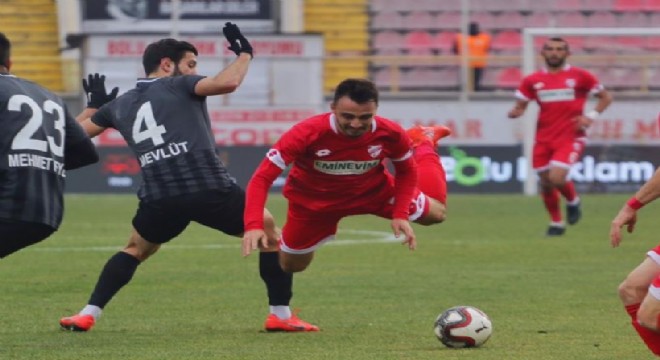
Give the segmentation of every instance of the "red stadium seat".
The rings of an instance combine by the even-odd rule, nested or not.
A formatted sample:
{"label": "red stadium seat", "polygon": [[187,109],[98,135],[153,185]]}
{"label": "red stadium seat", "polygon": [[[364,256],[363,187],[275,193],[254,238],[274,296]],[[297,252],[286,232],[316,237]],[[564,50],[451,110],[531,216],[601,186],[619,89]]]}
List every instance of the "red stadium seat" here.
{"label": "red stadium seat", "polygon": [[611,11],[613,7],[613,0],[582,0],[582,11]]}
{"label": "red stadium seat", "polygon": [[438,14],[435,18],[435,24],[434,28],[439,29],[449,29],[456,30],[460,29],[461,19],[461,14],[458,12],[443,12]]}
{"label": "red stadium seat", "polygon": [[660,10],[660,0],[646,0],[645,6],[645,10],[651,12],[659,12]]}
{"label": "red stadium seat", "polygon": [[434,28],[436,24],[435,17],[428,12],[423,12],[419,11],[417,12],[412,12],[403,18],[402,24],[404,28],[409,29],[424,29],[428,30]]}
{"label": "red stadium seat", "polygon": [[622,12],[631,11],[636,12],[645,10],[645,0],[614,0],[613,9],[616,11]]}
{"label": "red stadium seat", "polygon": [[505,30],[500,32],[493,37],[492,46],[493,50],[501,52],[516,52],[520,51],[522,44],[521,36],[520,32],[516,31],[509,30]]}
{"label": "red stadium seat", "polygon": [[496,83],[496,87],[503,89],[514,89],[518,88],[522,79],[522,75],[521,70],[517,67],[509,67],[503,69],[497,74]]}
{"label": "red stadium seat", "polygon": [[383,31],[377,33],[373,35],[372,41],[372,45],[375,50],[396,49],[400,49],[404,48],[404,36],[394,31]]}
{"label": "red stadium seat", "polygon": [[433,46],[433,38],[429,32],[419,30],[421,31],[412,31],[405,35],[405,46],[409,54],[423,55],[430,54],[432,50]]}
{"label": "red stadium seat", "polygon": [[524,28],[526,24],[526,20],[524,16],[518,12],[504,12],[495,18],[495,28],[502,29],[519,29]]}
{"label": "red stadium seat", "polygon": [[649,18],[646,13],[640,12],[628,12],[626,13],[619,14],[618,21],[614,26],[623,27],[649,27]]}
{"label": "red stadium seat", "polygon": [[582,13],[578,12],[572,12],[570,13],[565,13],[555,17],[555,22],[556,26],[561,27],[582,27],[586,26],[586,18]]}
{"label": "red stadium seat", "polygon": [[377,30],[398,29],[402,29],[402,16],[395,12],[390,13],[378,13],[373,15],[371,19],[371,28]]}
{"label": "red stadium seat", "polygon": [[437,50],[442,54],[451,54],[454,43],[456,36],[456,34],[452,32],[441,32],[436,34],[433,38],[433,48]]}
{"label": "red stadium seat", "polygon": [[615,16],[612,12],[600,11],[599,12],[595,12],[588,17],[587,20],[586,26],[591,27],[616,27],[618,24],[617,18]]}
{"label": "red stadium seat", "polygon": [[527,16],[526,23],[527,27],[549,27],[553,26],[554,19],[553,19],[552,15],[546,12],[536,12]]}

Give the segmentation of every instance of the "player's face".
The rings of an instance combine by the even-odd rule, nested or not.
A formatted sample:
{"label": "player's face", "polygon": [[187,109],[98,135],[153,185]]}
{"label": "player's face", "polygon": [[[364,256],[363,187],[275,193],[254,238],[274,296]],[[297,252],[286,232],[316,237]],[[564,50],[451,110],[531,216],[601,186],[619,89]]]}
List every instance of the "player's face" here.
{"label": "player's face", "polygon": [[358,137],[371,130],[373,120],[377,107],[376,103],[373,100],[363,104],[359,104],[350,99],[348,96],[344,96],[332,104],[331,107],[336,118],[337,128],[344,134],[350,137]]}
{"label": "player's face", "polygon": [[563,67],[569,54],[566,42],[556,41],[547,41],[544,45],[541,53],[545,60],[546,64],[549,68],[557,69]]}
{"label": "player's face", "polygon": [[172,76],[185,75],[197,75],[197,60],[195,55],[191,52],[186,52],[184,56],[174,68]]}

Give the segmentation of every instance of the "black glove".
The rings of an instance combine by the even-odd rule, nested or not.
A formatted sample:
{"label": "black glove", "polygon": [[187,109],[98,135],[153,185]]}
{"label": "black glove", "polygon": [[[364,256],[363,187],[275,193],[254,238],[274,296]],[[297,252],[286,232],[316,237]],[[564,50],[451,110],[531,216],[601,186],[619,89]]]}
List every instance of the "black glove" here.
{"label": "black glove", "polygon": [[116,98],[119,88],[116,87],[108,94],[105,87],[105,76],[97,73],[93,75],[89,74],[87,79],[82,79],[82,85],[88,100],[87,107],[97,109]]}
{"label": "black glove", "polygon": [[238,26],[232,23],[227,22],[223,28],[223,33],[230,45],[228,49],[235,53],[237,56],[241,53],[248,53],[253,59],[253,49],[251,45],[247,39],[243,36]]}

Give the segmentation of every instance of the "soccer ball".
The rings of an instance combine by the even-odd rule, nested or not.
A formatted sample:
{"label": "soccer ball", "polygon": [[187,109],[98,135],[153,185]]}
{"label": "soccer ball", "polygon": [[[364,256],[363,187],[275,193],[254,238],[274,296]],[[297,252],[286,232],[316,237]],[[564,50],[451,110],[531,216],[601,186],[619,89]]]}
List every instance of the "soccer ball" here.
{"label": "soccer ball", "polygon": [[477,347],[483,345],[490,337],[492,333],[492,324],[490,319],[483,311],[471,306],[455,306],[444,311],[436,318],[434,329],[435,334],[440,341],[449,348],[460,348]]}

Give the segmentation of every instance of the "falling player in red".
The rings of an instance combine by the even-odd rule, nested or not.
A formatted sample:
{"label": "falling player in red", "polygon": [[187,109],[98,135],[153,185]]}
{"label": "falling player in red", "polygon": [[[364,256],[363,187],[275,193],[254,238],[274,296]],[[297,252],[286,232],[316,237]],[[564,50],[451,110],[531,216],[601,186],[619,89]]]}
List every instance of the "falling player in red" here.
{"label": "falling player in red", "polygon": [[[524,78],[516,94],[516,103],[508,114],[509,118],[517,118],[524,114],[529,102],[533,100],[540,106],[532,158],[532,166],[538,172],[543,200],[551,219],[546,235],[557,236],[564,234],[565,228],[560,207],[560,193],[566,200],[567,222],[572,225],[578,222],[581,216],[580,201],[573,182],[568,179],[569,169],[580,158],[587,140],[586,131],[612,101],[612,97],[592,74],[585,70],[567,64],[566,60],[570,53],[568,43],[561,38],[550,38],[543,46],[541,53],[545,60],[547,67]],[[584,105],[589,95],[593,95],[599,99],[593,110],[583,113]]]}
{"label": "falling player in red", "polygon": [[[289,202],[288,213],[280,241],[280,264],[286,273],[302,271],[311,263],[315,249],[336,236],[338,222],[344,217],[361,214],[371,214],[391,219],[391,226],[395,236],[404,235],[404,242],[411,250],[416,248],[416,239],[409,220],[424,225],[440,223],[445,219],[446,185],[445,174],[436,151],[436,142],[442,137],[449,135],[449,130],[443,126],[427,127],[415,127],[406,133],[397,123],[376,115],[378,103],[378,91],[371,81],[360,79],[346,79],[337,86],[330,112],[314,116],[298,123],[283,135],[268,153],[251,179],[247,188],[245,216],[245,233],[243,239],[243,254],[248,255],[266,240],[262,216],[269,188],[287,166],[292,165],[283,192]],[[387,158],[392,162],[396,175],[390,174],[384,165]]]}
{"label": "falling player in red", "polygon": [[[630,272],[626,278],[618,287],[619,296],[627,312],[632,320],[632,325],[650,350],[656,355],[660,357],[660,245],[647,252],[647,256],[635,269]],[[657,170],[653,176],[623,206],[611,223],[610,236],[611,243],[613,247],[619,246],[622,239],[621,228],[625,225],[629,233],[633,232],[637,221],[637,211],[643,206],[657,199],[660,195],[660,170]]]}

